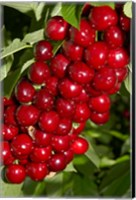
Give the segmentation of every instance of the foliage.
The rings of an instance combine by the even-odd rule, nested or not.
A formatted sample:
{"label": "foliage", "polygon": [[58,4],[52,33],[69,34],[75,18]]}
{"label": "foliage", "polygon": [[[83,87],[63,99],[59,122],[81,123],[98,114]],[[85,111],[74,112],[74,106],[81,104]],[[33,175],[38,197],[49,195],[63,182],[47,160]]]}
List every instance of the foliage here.
{"label": "foliage", "polygon": [[[130,187],[130,148],[129,143],[130,137],[129,132],[129,117],[125,116],[125,112],[129,112],[130,109],[129,104],[130,101],[129,96],[129,85],[131,77],[129,76],[122,87],[121,92],[115,96],[112,96],[112,103],[111,116],[110,120],[107,124],[100,127],[92,123],[88,122],[83,133],[90,143],[89,151],[85,155],[77,156],[76,155],[73,161],[64,171],[57,174],[50,178],[45,178],[45,180],[41,182],[35,182],[27,178],[23,185],[12,185],[8,183],[5,183],[1,180],[3,188],[3,197],[31,196],[34,197],[38,196],[55,197],[96,197],[101,196],[107,197],[111,196],[114,197],[123,196],[130,197],[129,191]],[[2,65],[0,69],[0,81],[3,81],[4,85],[4,95],[10,97],[18,80],[22,75],[26,74],[29,67],[34,61],[33,56],[33,48],[36,42],[44,38],[44,28],[46,21],[50,16],[59,15],[63,16],[66,21],[78,28],[83,4],[75,4],[73,3],[69,4],[59,3],[47,5],[45,2],[25,3],[7,3],[1,2],[0,4],[4,6],[4,24],[2,28],[2,32],[4,39],[3,45],[1,48],[1,53]],[[54,50],[54,55],[61,46],[63,42],[53,42]],[[131,18],[130,9],[130,4],[124,6],[124,13]],[[14,26],[12,23],[8,23],[10,18],[14,11]],[[115,7],[114,3],[107,3],[113,8]],[[90,4],[96,7],[96,2]],[[20,29],[18,28],[18,24],[22,24]],[[126,11],[129,6],[129,12]]]}

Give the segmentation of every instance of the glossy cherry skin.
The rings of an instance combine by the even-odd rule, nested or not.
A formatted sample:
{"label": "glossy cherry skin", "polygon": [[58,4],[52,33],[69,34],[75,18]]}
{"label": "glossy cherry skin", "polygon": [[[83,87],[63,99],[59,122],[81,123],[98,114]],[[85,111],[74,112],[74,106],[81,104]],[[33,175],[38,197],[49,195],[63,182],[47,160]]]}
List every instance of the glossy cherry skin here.
{"label": "glossy cherry skin", "polygon": [[123,12],[122,12],[119,18],[120,25],[122,29],[122,30],[127,32],[130,31],[130,22],[131,22],[129,17],[127,17],[126,14],[125,16]]}
{"label": "glossy cherry skin", "polygon": [[66,164],[70,163],[73,159],[74,157],[74,153],[71,147],[69,150],[68,148],[68,150],[63,152],[64,155],[66,160]]}
{"label": "glossy cherry skin", "polygon": [[4,112],[4,119],[5,123],[10,125],[17,126],[17,122],[16,119],[15,114],[17,107],[14,105],[10,105],[12,106],[8,106]]}
{"label": "glossy cherry skin", "polygon": [[3,161],[5,162],[3,162],[5,166],[7,166],[13,164],[16,159],[12,154],[12,151],[8,157],[9,158]]}
{"label": "glossy cherry skin", "polygon": [[83,47],[80,46],[74,43],[70,40],[68,41],[64,41],[63,46],[63,51],[67,58],[71,61],[81,61],[83,56]]}
{"label": "glossy cherry skin", "polygon": [[68,27],[68,23],[60,16],[53,16],[55,17],[51,17],[47,22],[47,24],[45,30],[45,35],[52,40],[56,40],[55,41],[66,39],[65,38],[67,34]]}
{"label": "glossy cherry skin", "polygon": [[94,75],[94,70],[90,68],[84,63],[79,61],[80,62],[76,62],[70,65],[68,69],[70,77],[72,80],[80,84],[86,84],[88,83],[93,79]]}
{"label": "glossy cherry skin", "polygon": [[57,172],[63,170],[66,166],[66,160],[65,155],[61,154],[63,153],[57,153],[59,154],[54,154],[50,160],[49,161],[49,167],[50,171],[52,171]]}
{"label": "glossy cherry skin", "polygon": [[54,97],[50,94],[49,93],[46,89],[42,89],[38,91],[37,92],[34,97],[33,104],[39,109],[43,111],[44,110],[48,111],[52,109],[53,107],[54,101]]}
{"label": "glossy cherry skin", "polygon": [[90,115],[90,120],[94,122],[95,124],[102,125],[109,121],[110,116],[110,112],[108,111],[104,113],[98,113],[94,111],[92,111]]}
{"label": "glossy cherry skin", "polygon": [[89,145],[86,139],[79,137],[78,136],[72,144],[71,147],[74,153],[77,154],[83,154],[88,150],[89,146]]}
{"label": "glossy cherry skin", "polygon": [[85,85],[85,90],[87,94],[91,97],[93,97],[101,95],[102,92],[101,91],[97,91],[93,86],[93,82]]}
{"label": "glossy cherry skin", "polygon": [[79,30],[74,27],[71,27],[69,31],[70,31],[70,39],[75,43],[80,46],[87,47],[87,46],[92,44],[93,42],[94,44],[95,38],[95,29],[92,28],[89,23],[86,19],[81,19],[80,24]]}
{"label": "glossy cherry skin", "polygon": [[44,163],[38,163],[30,162],[32,163],[28,163],[26,166],[26,170],[27,174],[32,180],[37,181],[42,181],[48,173],[48,169],[46,164]]}
{"label": "glossy cherry skin", "polygon": [[117,82],[113,88],[107,91],[109,92],[106,92],[110,95],[115,94],[118,92],[119,92],[119,91],[121,87],[121,82]]}
{"label": "glossy cherry skin", "polygon": [[53,48],[51,43],[45,40],[43,40],[39,41],[35,46],[34,51],[34,56],[37,61],[46,61],[52,58],[53,54]]}
{"label": "glossy cherry skin", "polygon": [[38,61],[34,63],[30,66],[28,74],[28,77],[33,83],[38,84],[43,84],[47,78],[48,79],[50,76],[50,71],[48,65],[46,63],[39,61]]}
{"label": "glossy cherry skin", "polygon": [[72,120],[67,118],[60,118],[60,120],[57,128],[55,134],[60,135],[65,135],[69,133],[72,127]]}
{"label": "glossy cherry skin", "polygon": [[23,133],[21,134],[20,134],[15,137],[14,138],[11,143],[11,147],[14,154],[15,152],[15,155],[22,156],[27,156],[31,153],[32,149],[33,146],[31,137],[27,134]]}
{"label": "glossy cherry skin", "polygon": [[115,71],[116,75],[118,79],[118,82],[121,82],[125,80],[128,74],[128,68],[126,67],[122,68],[116,68]]}
{"label": "glossy cherry skin", "polygon": [[98,90],[103,91],[107,91],[114,87],[115,83],[116,85],[117,79],[114,69],[108,68],[104,67],[106,68],[102,68],[98,73],[97,72],[93,80],[93,84],[94,88],[96,88]]}
{"label": "glossy cherry skin", "polygon": [[0,156],[2,160],[2,164],[3,162],[4,166],[6,162],[9,158],[11,154],[10,146],[8,142],[6,141],[2,141],[0,144],[1,147],[0,152],[1,150],[0,154],[2,154]]}
{"label": "glossy cherry skin", "polygon": [[52,76],[45,81],[46,86],[45,87],[51,95],[56,96],[57,96],[58,92],[58,83],[59,81],[57,77],[56,76]]}
{"label": "glossy cherry skin", "polygon": [[62,152],[68,150],[70,146],[70,139],[68,135],[62,136],[58,135],[54,135],[52,138],[51,145],[54,151],[57,152]]}
{"label": "glossy cherry skin", "polygon": [[84,130],[86,123],[87,122],[81,122],[79,123],[74,123],[72,130],[72,134],[78,135],[79,134]]}
{"label": "glossy cherry skin", "polygon": [[63,78],[65,76],[67,68],[70,62],[63,54],[58,54],[52,58],[50,65],[51,69],[53,73],[53,74],[59,78]]}
{"label": "glossy cherry skin", "polygon": [[43,163],[50,159],[52,155],[52,150],[51,146],[46,146],[48,147],[34,147],[32,153],[30,154],[30,158],[32,162],[41,163]]}
{"label": "glossy cherry skin", "polygon": [[127,53],[124,48],[119,48],[115,49],[111,49],[109,52],[108,57],[108,65],[113,68],[122,68],[127,66],[129,62],[129,57]]}
{"label": "glossy cherry skin", "polygon": [[23,182],[24,181],[26,176],[25,169],[22,165],[18,164],[12,164],[10,165],[6,168],[5,175],[7,179],[10,183],[18,184]]}
{"label": "glossy cherry skin", "polygon": [[34,132],[34,137],[35,145],[39,147],[45,147],[49,145],[51,141],[52,135],[52,134],[44,132],[40,130],[36,129]]}
{"label": "glossy cherry skin", "polygon": [[85,103],[80,103],[76,105],[76,107],[75,114],[73,120],[76,122],[80,122],[78,123],[82,122],[87,121],[85,120],[89,119],[90,115],[90,110],[87,104]]}
{"label": "glossy cherry skin", "polygon": [[58,100],[57,98],[56,105],[56,109],[58,113],[60,116],[60,117],[67,118],[73,118],[73,116],[75,112],[75,105],[73,101],[61,98],[59,98]]}
{"label": "glossy cherry skin", "polygon": [[4,124],[2,128],[2,135],[4,140],[8,140],[8,141],[13,139],[18,133],[18,127],[16,126]]}
{"label": "glossy cherry skin", "polygon": [[122,30],[117,26],[112,26],[110,27],[106,30],[104,34],[104,38],[106,42],[109,46],[111,48],[115,48],[122,47],[123,45],[124,40],[124,36]]}
{"label": "glossy cherry skin", "polygon": [[42,130],[46,132],[51,133],[55,131],[57,129],[59,122],[60,119],[58,113],[54,111],[45,112],[45,111],[41,113],[39,120],[39,125],[41,129]]}
{"label": "glossy cherry skin", "polygon": [[15,89],[15,95],[17,99],[20,103],[26,103],[31,102],[35,93],[35,90],[33,86],[30,82],[26,80],[23,80],[19,82]]}
{"label": "glossy cherry skin", "polygon": [[14,105],[14,101],[12,97],[11,98],[3,97],[3,103],[4,107],[12,105]]}
{"label": "glossy cherry skin", "polygon": [[103,113],[109,111],[110,109],[111,104],[109,96],[107,94],[103,94],[97,97],[94,97],[90,98],[89,103],[88,101],[89,107],[90,109],[97,112]]}
{"label": "glossy cherry skin", "polygon": [[118,17],[116,11],[114,10],[110,7],[105,5],[106,6],[99,6],[93,7],[93,8],[90,13],[89,18],[91,22],[92,23],[94,28],[99,31],[103,31],[107,29],[109,26],[116,25],[118,21]]}
{"label": "glossy cherry skin", "polygon": [[106,43],[101,41],[97,41],[99,42],[96,42],[93,44],[87,47],[85,51],[85,60],[88,64],[89,65],[93,67],[94,69],[98,69],[102,68],[106,63],[107,61],[108,51],[109,53],[108,47]]}
{"label": "glossy cherry skin", "polygon": [[18,121],[19,124],[23,126],[28,126],[36,124],[37,120],[38,122],[39,115],[39,111],[35,106],[31,105],[22,105],[20,106],[19,106],[16,112],[16,117]]}
{"label": "glossy cherry skin", "polygon": [[88,102],[89,98],[89,96],[85,89],[83,88],[79,96],[78,96],[74,98],[73,99],[74,102],[77,103],[83,103],[84,101],[84,103],[87,102]]}
{"label": "glossy cherry skin", "polygon": [[66,78],[62,80],[59,85],[60,94],[65,98],[67,99],[71,99],[78,96],[81,93],[82,89],[81,85],[74,82],[67,78]]}

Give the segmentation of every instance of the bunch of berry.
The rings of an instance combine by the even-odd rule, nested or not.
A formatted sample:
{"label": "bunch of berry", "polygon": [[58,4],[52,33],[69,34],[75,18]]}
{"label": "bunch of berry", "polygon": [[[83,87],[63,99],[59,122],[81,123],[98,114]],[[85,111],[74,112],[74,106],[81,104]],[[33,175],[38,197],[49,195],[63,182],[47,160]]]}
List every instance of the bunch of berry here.
{"label": "bunch of berry", "polygon": [[[129,54],[126,49],[126,36],[129,32],[130,20],[122,14],[119,15],[117,11],[108,6],[92,7],[89,6],[89,13],[87,17],[83,17],[86,7],[84,9],[83,15],[80,22],[80,26],[79,30],[69,24],[60,16],[55,16],[49,19],[46,25],[45,32],[47,39],[40,41],[35,45],[34,52],[35,62],[30,66],[27,78],[26,76],[21,79],[15,89],[14,98],[8,99],[4,98],[4,123],[2,132],[3,136],[2,147],[3,165],[5,165],[5,175],[8,181],[14,183],[20,183],[25,180],[25,176],[29,176],[32,180],[39,181],[43,180],[50,172],[57,172],[63,170],[69,162],[71,162],[75,154],[83,154],[88,150],[88,141],[79,135],[83,130],[88,119],[99,125],[106,123],[109,119],[111,102],[109,96],[118,92],[123,81],[126,77],[128,73]],[[53,47],[51,42],[63,40],[63,45],[54,56],[53,54]],[[72,125],[76,123],[77,127]],[[96,41],[96,34],[98,39]]]}

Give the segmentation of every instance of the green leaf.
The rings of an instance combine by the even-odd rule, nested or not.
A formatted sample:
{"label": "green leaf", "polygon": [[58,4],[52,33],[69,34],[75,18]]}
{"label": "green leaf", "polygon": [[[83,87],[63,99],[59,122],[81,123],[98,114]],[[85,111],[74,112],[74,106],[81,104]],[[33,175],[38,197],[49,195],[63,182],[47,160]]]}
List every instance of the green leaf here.
{"label": "green leaf", "polygon": [[14,59],[12,55],[8,57],[6,57],[3,61],[2,66],[0,68],[0,81],[2,81],[7,75],[11,68],[13,62],[13,58]]}
{"label": "green leaf", "polygon": [[53,47],[53,54],[55,55],[57,52],[61,47],[64,41],[60,41],[56,42],[51,41],[51,43]]}
{"label": "green leaf", "polygon": [[129,1],[127,2],[126,2],[123,8],[123,11],[126,16],[130,18],[132,18],[132,3],[133,2]]}
{"label": "green leaf", "polygon": [[90,160],[90,162],[91,160],[93,164],[98,168],[99,168],[100,164],[100,157],[99,159],[98,155],[92,145],[91,146],[90,144],[89,149],[85,154]]}
{"label": "green leaf", "polygon": [[63,171],[68,172],[73,172],[71,171],[76,172],[76,169],[74,167],[72,162],[71,161]]}
{"label": "green leaf", "polygon": [[44,10],[45,4],[45,2],[39,2],[39,3],[36,8],[37,9],[34,9],[36,20],[39,21],[41,19],[43,10]]}
{"label": "green leaf", "polygon": [[58,2],[54,7],[51,13],[51,17],[56,16],[62,16],[61,10],[62,8],[62,2]]}
{"label": "green leaf", "polygon": [[14,39],[10,45],[5,48],[4,49],[1,53],[0,59],[2,59],[10,55],[14,54],[14,53],[26,48],[30,48],[33,47],[29,44],[27,44],[23,42],[19,39]]}
{"label": "green leaf", "polygon": [[22,73],[32,64],[33,64],[35,60],[34,61],[34,57],[33,59],[29,60],[22,66],[20,74],[21,73]]}
{"label": "green leaf", "polygon": [[113,9],[115,9],[115,3],[113,2],[102,2],[98,1],[100,2],[90,2],[91,5],[96,7],[99,6],[105,6],[105,5],[109,6]]}
{"label": "green leaf", "polygon": [[82,5],[78,5],[74,3],[69,4],[67,3],[63,4],[62,3],[61,11],[63,18],[70,24],[76,28],[79,28],[80,19],[82,10],[83,5],[82,7]]}
{"label": "green leaf", "polygon": [[130,72],[126,79],[124,81],[125,86],[127,90],[131,95],[132,93],[132,80],[131,82],[132,78],[132,73]]}
{"label": "green leaf", "polygon": [[30,33],[26,34],[23,40],[21,41],[24,43],[28,43],[32,45],[37,42],[44,39],[44,29],[38,29],[40,30]]}

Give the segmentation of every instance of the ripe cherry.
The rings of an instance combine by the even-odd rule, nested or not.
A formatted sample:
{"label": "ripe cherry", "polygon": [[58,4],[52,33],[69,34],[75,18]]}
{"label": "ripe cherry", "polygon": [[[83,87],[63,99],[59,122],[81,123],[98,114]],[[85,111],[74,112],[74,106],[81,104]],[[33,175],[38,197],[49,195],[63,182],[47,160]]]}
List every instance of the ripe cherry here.
{"label": "ripe cherry", "polygon": [[110,117],[110,112],[108,111],[104,113],[98,113],[94,111],[92,111],[90,115],[90,120],[94,122],[95,124],[102,125],[106,123],[106,121],[107,123]]}
{"label": "ripe cherry", "polygon": [[84,130],[86,123],[87,122],[82,122],[78,123],[74,123],[73,126],[72,130],[72,134],[78,135],[79,134]]}
{"label": "ripe cherry", "polygon": [[118,82],[121,82],[125,80],[128,74],[128,68],[126,67],[122,67],[124,68],[115,68],[115,72],[118,79]]}
{"label": "ripe cherry", "polygon": [[130,31],[130,18],[123,14],[125,13],[122,12],[119,18],[119,20],[122,30],[127,32]]}
{"label": "ripe cherry", "polygon": [[12,164],[7,167],[6,168],[5,175],[7,179],[10,183],[18,184],[23,182],[24,181],[26,176],[25,169],[22,165],[18,164]]}
{"label": "ripe cherry", "polygon": [[10,105],[12,106],[8,106],[4,112],[4,117],[5,123],[10,125],[17,126],[17,123],[16,119],[15,114],[17,107],[16,105]]}
{"label": "ripe cherry", "polygon": [[52,49],[53,51],[53,47],[50,42],[49,42],[45,40],[42,40],[40,41],[35,45],[34,52],[35,59],[38,61],[44,61],[48,60],[52,58],[53,54]]}
{"label": "ripe cherry", "polygon": [[56,40],[56,41],[65,39],[66,35],[67,37],[68,23],[60,16],[55,16],[51,18],[47,21],[47,24],[45,28],[45,35],[47,35],[47,37],[48,37],[52,40]]}
{"label": "ripe cherry", "polygon": [[82,103],[85,102],[83,103],[88,102],[89,98],[89,95],[84,88],[83,88],[79,96],[78,96],[74,98],[73,99],[75,103]]}
{"label": "ripe cherry", "polygon": [[63,152],[68,150],[70,146],[70,139],[68,135],[62,136],[58,135],[54,135],[52,138],[51,144],[53,148],[54,151],[59,152]]}
{"label": "ripe cherry", "polygon": [[116,25],[118,21],[118,17],[116,11],[114,10],[110,7],[105,5],[106,6],[93,7],[90,13],[89,18],[91,22],[92,23],[94,28],[99,31],[103,31],[107,29],[109,26]]}
{"label": "ripe cherry", "polygon": [[75,114],[73,120],[76,122],[80,122],[78,123],[83,122],[89,119],[90,114],[90,110],[87,104],[85,103],[80,103],[76,105],[76,107]]}
{"label": "ripe cherry", "polygon": [[1,149],[0,150],[1,152],[0,153],[1,155],[0,156],[2,160],[2,161],[4,165],[9,158],[11,154],[11,152],[9,142],[5,141],[1,141],[3,142],[0,142]]}
{"label": "ripe cherry", "polygon": [[57,96],[58,92],[58,78],[56,76],[52,76],[48,78],[45,82],[46,84],[46,88],[51,95],[56,96]]}
{"label": "ripe cherry", "polygon": [[74,153],[77,154],[83,154],[88,150],[89,146],[88,141],[87,143],[86,139],[79,137],[77,137],[74,142],[73,142],[71,147]]}
{"label": "ripe cherry", "polygon": [[3,97],[3,103],[4,107],[12,105],[14,105],[15,102],[14,101],[13,97],[7,98],[8,97]]}
{"label": "ripe cherry", "polygon": [[51,146],[46,146],[48,147],[34,147],[32,153],[31,151],[30,157],[31,161],[38,163],[43,163],[50,159],[52,155],[52,150]]}
{"label": "ripe cherry", "polygon": [[60,118],[59,117],[58,113],[54,111],[51,111],[47,112],[43,111],[40,116],[39,121],[39,125],[42,130],[48,133],[52,133],[52,132],[56,131],[57,128],[59,123]]}
{"label": "ripe cherry", "polygon": [[72,80],[80,84],[84,84],[88,83],[93,79],[94,75],[94,70],[88,67],[85,63],[81,62],[76,62],[70,65],[68,70],[69,72],[69,74]]}
{"label": "ripe cherry", "polygon": [[72,127],[72,120],[67,118],[60,118],[60,120],[57,128],[55,134],[60,135],[65,135],[69,133]]}
{"label": "ripe cherry", "polygon": [[4,124],[2,128],[2,135],[4,140],[12,140],[18,133],[18,127],[16,126]]}
{"label": "ripe cherry", "polygon": [[49,167],[50,171],[58,172],[59,171],[63,170],[66,166],[66,160],[65,155],[61,153],[57,153],[56,155],[55,153],[49,161]]}
{"label": "ripe cherry", "polygon": [[52,134],[44,132],[40,130],[37,129],[35,130],[33,136],[34,134],[34,139],[35,145],[37,145],[39,147],[45,147],[49,145],[51,141],[52,135]]}
{"label": "ripe cherry", "polygon": [[63,152],[64,155],[66,160],[66,164],[70,163],[73,159],[74,157],[74,153],[71,147],[69,150],[68,148],[68,150]]}

